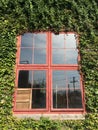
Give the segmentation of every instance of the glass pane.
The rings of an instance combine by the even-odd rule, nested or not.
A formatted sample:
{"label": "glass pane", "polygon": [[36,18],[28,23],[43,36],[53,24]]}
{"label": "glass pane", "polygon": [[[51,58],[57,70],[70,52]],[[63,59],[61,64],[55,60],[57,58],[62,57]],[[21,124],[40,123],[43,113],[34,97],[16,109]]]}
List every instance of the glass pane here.
{"label": "glass pane", "polygon": [[76,43],[77,45],[76,41],[77,43],[76,39],[77,35],[75,34],[67,34],[65,35],[66,43],[65,41],[66,47],[67,48],[76,48]]}
{"label": "glass pane", "polygon": [[70,49],[66,49],[66,53],[65,56],[66,60],[66,64],[78,64],[78,51],[76,50]]}
{"label": "glass pane", "polygon": [[[76,70],[64,70],[66,71],[62,70],[54,70],[52,74],[52,83],[53,87],[52,85],[53,99],[53,107],[56,108],[62,108],[66,107],[73,108],[82,108],[82,100],[80,86],[80,75],[78,71]],[[67,95],[67,100],[66,98]]]}
{"label": "glass pane", "polygon": [[68,104],[69,102],[69,108],[82,108],[82,103],[81,92],[82,91],[78,90],[73,91],[75,90],[69,90],[68,95],[68,100],[69,98]]}
{"label": "glass pane", "polygon": [[77,50],[69,49],[64,50],[66,49],[53,49],[53,50],[52,54],[53,52],[52,56],[54,58],[52,60],[53,64],[78,64],[78,58],[77,60],[78,55],[78,51]]}
{"label": "glass pane", "polygon": [[64,57],[65,53],[65,50],[63,49],[53,49],[52,52],[53,50],[52,55],[52,63],[55,64],[65,64],[65,55]]}
{"label": "glass pane", "polygon": [[33,84],[33,88],[46,88],[46,71],[42,70],[44,71],[36,71],[38,70],[34,71],[33,76],[33,81],[34,79]]}
{"label": "glass pane", "polygon": [[80,75],[78,71],[66,71],[66,76],[68,83],[69,90],[70,88],[75,90],[76,88],[80,88]]}
{"label": "glass pane", "polygon": [[34,47],[42,48],[46,48],[46,34],[34,34]]}
{"label": "glass pane", "polygon": [[34,49],[34,64],[46,64],[46,49]]}
{"label": "glass pane", "polygon": [[67,103],[66,92],[67,91],[63,90],[54,89],[53,92],[53,108],[66,108],[67,107]]}
{"label": "glass pane", "polygon": [[21,48],[20,59],[20,64],[32,64],[32,52],[33,54],[32,49],[28,48],[27,48]]}
{"label": "glass pane", "polygon": [[46,108],[46,90],[44,89],[33,89],[32,92],[32,108]]}
{"label": "glass pane", "polygon": [[65,71],[61,71],[57,70],[59,71],[53,71],[52,78],[52,83],[53,81],[52,85],[53,83],[53,88],[59,89],[58,88],[60,89],[61,88],[66,88],[66,82]]}
{"label": "glass pane", "polygon": [[18,81],[18,88],[31,88],[32,86],[32,71],[25,70],[21,70],[20,72],[19,70]]}
{"label": "glass pane", "polygon": [[52,48],[64,48],[64,36],[65,38],[64,34],[60,34],[56,35],[57,34],[52,34]]}
{"label": "glass pane", "polygon": [[22,35],[21,40],[21,47],[32,47],[33,45],[33,33],[26,33]]}

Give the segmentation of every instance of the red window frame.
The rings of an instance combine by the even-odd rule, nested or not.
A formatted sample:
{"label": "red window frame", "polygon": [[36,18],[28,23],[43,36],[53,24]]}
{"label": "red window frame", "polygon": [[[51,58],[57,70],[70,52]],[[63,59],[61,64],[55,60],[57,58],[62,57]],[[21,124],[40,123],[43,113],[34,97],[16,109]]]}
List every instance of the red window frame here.
{"label": "red window frame", "polygon": [[[18,76],[19,70],[46,70],[46,79],[47,85],[46,90],[47,88],[46,97],[46,108],[44,109],[38,109],[22,110],[17,110],[16,107],[16,103],[17,89],[19,88],[15,87],[14,102],[14,107],[13,109],[14,113],[42,113],[40,112],[45,113],[51,113],[49,114],[56,113],[83,113],[85,112],[85,108],[84,93],[84,89],[82,80],[82,76],[80,76],[80,86],[82,94],[82,102],[83,108],[77,108],[79,109],[75,108],[71,109],[70,108],[58,109],[54,109],[52,106],[53,102],[52,104],[52,71],[55,70],[77,70],[79,69],[79,65],[77,64],[52,64],[52,32],[41,32],[39,33],[43,33],[41,34],[46,33],[47,37],[46,40],[47,40],[46,57],[46,64],[21,64],[19,63],[20,59],[20,49],[21,39],[21,35],[17,37],[17,45],[16,62],[16,75],[15,86],[18,86]],[[79,35],[75,32],[68,32],[67,34],[74,34]],[[78,53],[78,60],[80,60],[80,56]],[[59,34],[65,34],[67,33],[62,32]],[[79,42],[79,38],[77,42],[78,44]]]}

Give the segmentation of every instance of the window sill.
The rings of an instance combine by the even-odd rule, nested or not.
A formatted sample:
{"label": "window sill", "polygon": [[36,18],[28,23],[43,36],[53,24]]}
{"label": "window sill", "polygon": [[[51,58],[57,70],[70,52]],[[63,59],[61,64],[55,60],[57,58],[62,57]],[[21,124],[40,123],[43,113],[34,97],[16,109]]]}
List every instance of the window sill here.
{"label": "window sill", "polygon": [[14,114],[15,117],[20,118],[32,118],[36,120],[40,120],[41,116],[42,117],[48,118],[47,117],[52,120],[84,120],[85,118],[85,114]]}

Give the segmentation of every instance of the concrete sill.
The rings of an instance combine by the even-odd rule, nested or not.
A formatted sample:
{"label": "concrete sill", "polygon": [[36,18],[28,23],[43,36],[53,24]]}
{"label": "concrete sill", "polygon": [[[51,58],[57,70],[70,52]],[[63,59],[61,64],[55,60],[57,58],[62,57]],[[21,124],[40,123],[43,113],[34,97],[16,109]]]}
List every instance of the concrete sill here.
{"label": "concrete sill", "polygon": [[41,117],[45,117],[46,118],[47,117],[52,120],[84,120],[85,118],[85,114],[14,114],[15,117],[20,118],[31,118],[36,120],[40,120]]}

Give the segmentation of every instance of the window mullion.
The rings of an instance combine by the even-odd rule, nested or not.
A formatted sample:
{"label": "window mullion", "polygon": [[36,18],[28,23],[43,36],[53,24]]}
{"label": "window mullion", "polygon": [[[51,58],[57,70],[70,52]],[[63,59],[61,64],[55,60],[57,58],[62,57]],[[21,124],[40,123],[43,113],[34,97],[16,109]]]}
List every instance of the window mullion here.
{"label": "window mullion", "polygon": [[48,49],[48,56],[47,54],[48,58],[48,101],[47,101],[49,106],[48,107],[49,111],[51,111],[51,34],[52,33],[48,32],[48,47],[47,45]]}

